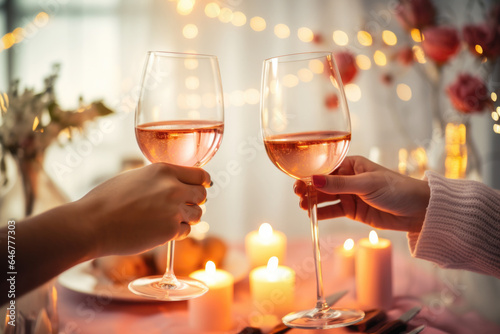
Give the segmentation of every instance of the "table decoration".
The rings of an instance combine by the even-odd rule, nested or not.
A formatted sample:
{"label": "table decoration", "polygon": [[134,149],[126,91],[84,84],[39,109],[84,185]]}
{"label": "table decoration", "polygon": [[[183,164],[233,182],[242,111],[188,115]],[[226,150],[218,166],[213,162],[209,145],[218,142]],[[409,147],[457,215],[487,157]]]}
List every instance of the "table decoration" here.
{"label": "table decoration", "polygon": [[229,331],[233,326],[233,322],[231,310],[233,303],[233,293],[234,280],[232,275],[228,272],[220,269],[216,269],[215,265],[212,261],[208,261],[205,270],[198,270],[189,275],[192,278],[202,281],[207,285],[209,289],[207,293],[197,298],[189,300],[188,304],[189,312],[189,322],[191,327],[201,330],[212,331]]}
{"label": "table decoration", "polygon": [[354,277],[355,273],[355,244],[353,239],[350,238],[345,240],[344,244],[335,248],[334,255],[334,264],[336,275],[339,278],[345,279]]}
{"label": "table decoration", "polygon": [[7,93],[0,94],[0,175],[1,187],[14,181],[7,177],[12,174],[7,170],[9,158],[15,160],[22,183],[22,187],[24,198],[24,216],[28,216],[38,211],[44,211],[48,207],[37,207],[36,202],[41,201],[51,206],[64,203],[67,199],[45,172],[43,167],[45,152],[50,145],[57,141],[61,144],[72,140],[73,131],[83,132],[83,127],[86,122],[113,112],[101,102],[97,101],[85,106],[81,97],[77,110],[63,110],[58,104],[55,91],[55,84],[59,74],[60,66],[55,64],[51,74],[45,78],[45,89],[38,94],[32,89],[26,89],[22,93],[19,87],[19,79],[11,84]]}
{"label": "table decoration", "polygon": [[391,242],[387,239],[379,238],[376,232],[372,230],[369,235],[369,238],[363,238],[358,243],[358,248],[356,252],[356,290],[357,300],[360,306],[371,308],[379,308],[387,310],[391,307],[393,302],[392,283],[392,247]]}
{"label": "table decoration", "polygon": [[276,255],[281,263],[285,263],[286,251],[286,247],[287,239],[284,233],[274,230],[269,223],[262,223],[258,231],[251,231],[245,238],[245,247],[247,255],[253,268],[267,265],[269,258]]}
{"label": "table decoration", "polygon": [[266,313],[280,317],[286,314],[292,310],[295,297],[295,274],[294,270],[288,267],[280,265],[278,258],[274,256],[269,259],[267,266],[261,266],[254,269],[250,272],[250,289],[253,306],[261,309],[262,317]]}

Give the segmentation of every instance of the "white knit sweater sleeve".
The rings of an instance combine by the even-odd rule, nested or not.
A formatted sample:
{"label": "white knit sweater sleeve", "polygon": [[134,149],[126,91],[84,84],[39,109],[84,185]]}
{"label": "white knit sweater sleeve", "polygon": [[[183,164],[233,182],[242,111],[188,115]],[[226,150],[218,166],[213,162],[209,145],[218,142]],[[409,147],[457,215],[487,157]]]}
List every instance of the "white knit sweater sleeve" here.
{"label": "white knit sweater sleeve", "polygon": [[500,279],[500,192],[476,181],[447,179],[434,172],[426,172],[431,193],[430,199],[422,229],[419,233],[408,233],[409,244],[412,256],[434,262],[444,268],[464,269],[494,276]]}

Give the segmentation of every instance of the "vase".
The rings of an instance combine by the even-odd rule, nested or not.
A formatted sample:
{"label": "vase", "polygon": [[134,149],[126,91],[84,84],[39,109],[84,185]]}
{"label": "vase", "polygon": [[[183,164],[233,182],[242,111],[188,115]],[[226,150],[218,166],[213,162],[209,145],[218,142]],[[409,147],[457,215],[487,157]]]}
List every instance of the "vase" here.
{"label": "vase", "polygon": [[44,155],[39,155],[35,157],[22,157],[13,155],[9,155],[6,159],[7,163],[5,180],[4,180],[0,199],[1,215],[3,220],[13,219],[18,220],[32,215],[41,213],[50,209],[68,202],[69,200],[68,196],[63,192],[46,172],[43,166],[44,160]]}

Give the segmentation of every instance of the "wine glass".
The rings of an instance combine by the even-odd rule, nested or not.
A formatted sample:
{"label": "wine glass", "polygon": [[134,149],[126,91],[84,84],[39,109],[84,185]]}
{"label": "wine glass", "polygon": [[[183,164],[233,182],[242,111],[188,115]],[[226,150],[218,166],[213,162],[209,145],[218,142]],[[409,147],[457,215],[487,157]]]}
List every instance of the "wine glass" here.
{"label": "wine glass", "polygon": [[327,304],[324,297],[318,232],[317,211],[317,193],[312,183],[312,175],[331,173],[340,165],[347,153],[351,138],[350,117],[340,76],[331,52],[311,52],[274,57],[264,61],[263,66],[261,94],[261,127],[264,144],[270,160],[281,170],[293,178],[304,181],[307,185],[307,194],[309,201],[309,208],[317,288],[317,302],[315,308],[288,314],[281,319],[288,327],[315,329],[324,329],[350,325],[363,319],[364,312],[352,309],[339,309],[331,307]]}
{"label": "wine glass", "polygon": [[[223,98],[221,81],[217,57],[209,55],[159,52],[148,52],[142,80],[141,89],[135,116],[135,132],[137,141],[142,152],[151,163],[162,162],[185,166],[201,167],[211,159],[220,146],[224,128]],[[156,299],[174,301],[191,299],[202,295],[208,291],[208,287],[202,282],[188,277],[176,277],[173,270],[174,248],[174,240],[167,243],[167,264],[165,274],[136,279],[129,284],[129,289],[134,293],[142,296]]]}

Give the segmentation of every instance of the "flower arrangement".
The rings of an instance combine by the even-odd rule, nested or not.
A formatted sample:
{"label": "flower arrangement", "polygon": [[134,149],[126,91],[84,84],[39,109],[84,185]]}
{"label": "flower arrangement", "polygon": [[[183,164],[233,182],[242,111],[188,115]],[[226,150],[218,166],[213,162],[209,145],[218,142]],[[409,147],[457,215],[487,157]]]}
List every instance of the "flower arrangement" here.
{"label": "flower arrangement", "polygon": [[9,181],[7,174],[6,156],[10,153],[19,165],[25,193],[27,193],[27,215],[29,215],[36,180],[33,174],[41,168],[44,153],[48,146],[57,141],[62,144],[61,137],[71,140],[72,130],[83,131],[84,123],[97,117],[110,114],[113,112],[99,101],[84,106],[80,97],[80,107],[76,110],[62,110],[57,101],[55,91],[55,84],[60,69],[60,65],[54,65],[52,72],[45,80],[45,87],[42,92],[36,93],[31,89],[25,89],[22,93],[19,88],[19,81],[13,82],[7,93],[0,94],[0,174],[1,186],[5,186]]}

